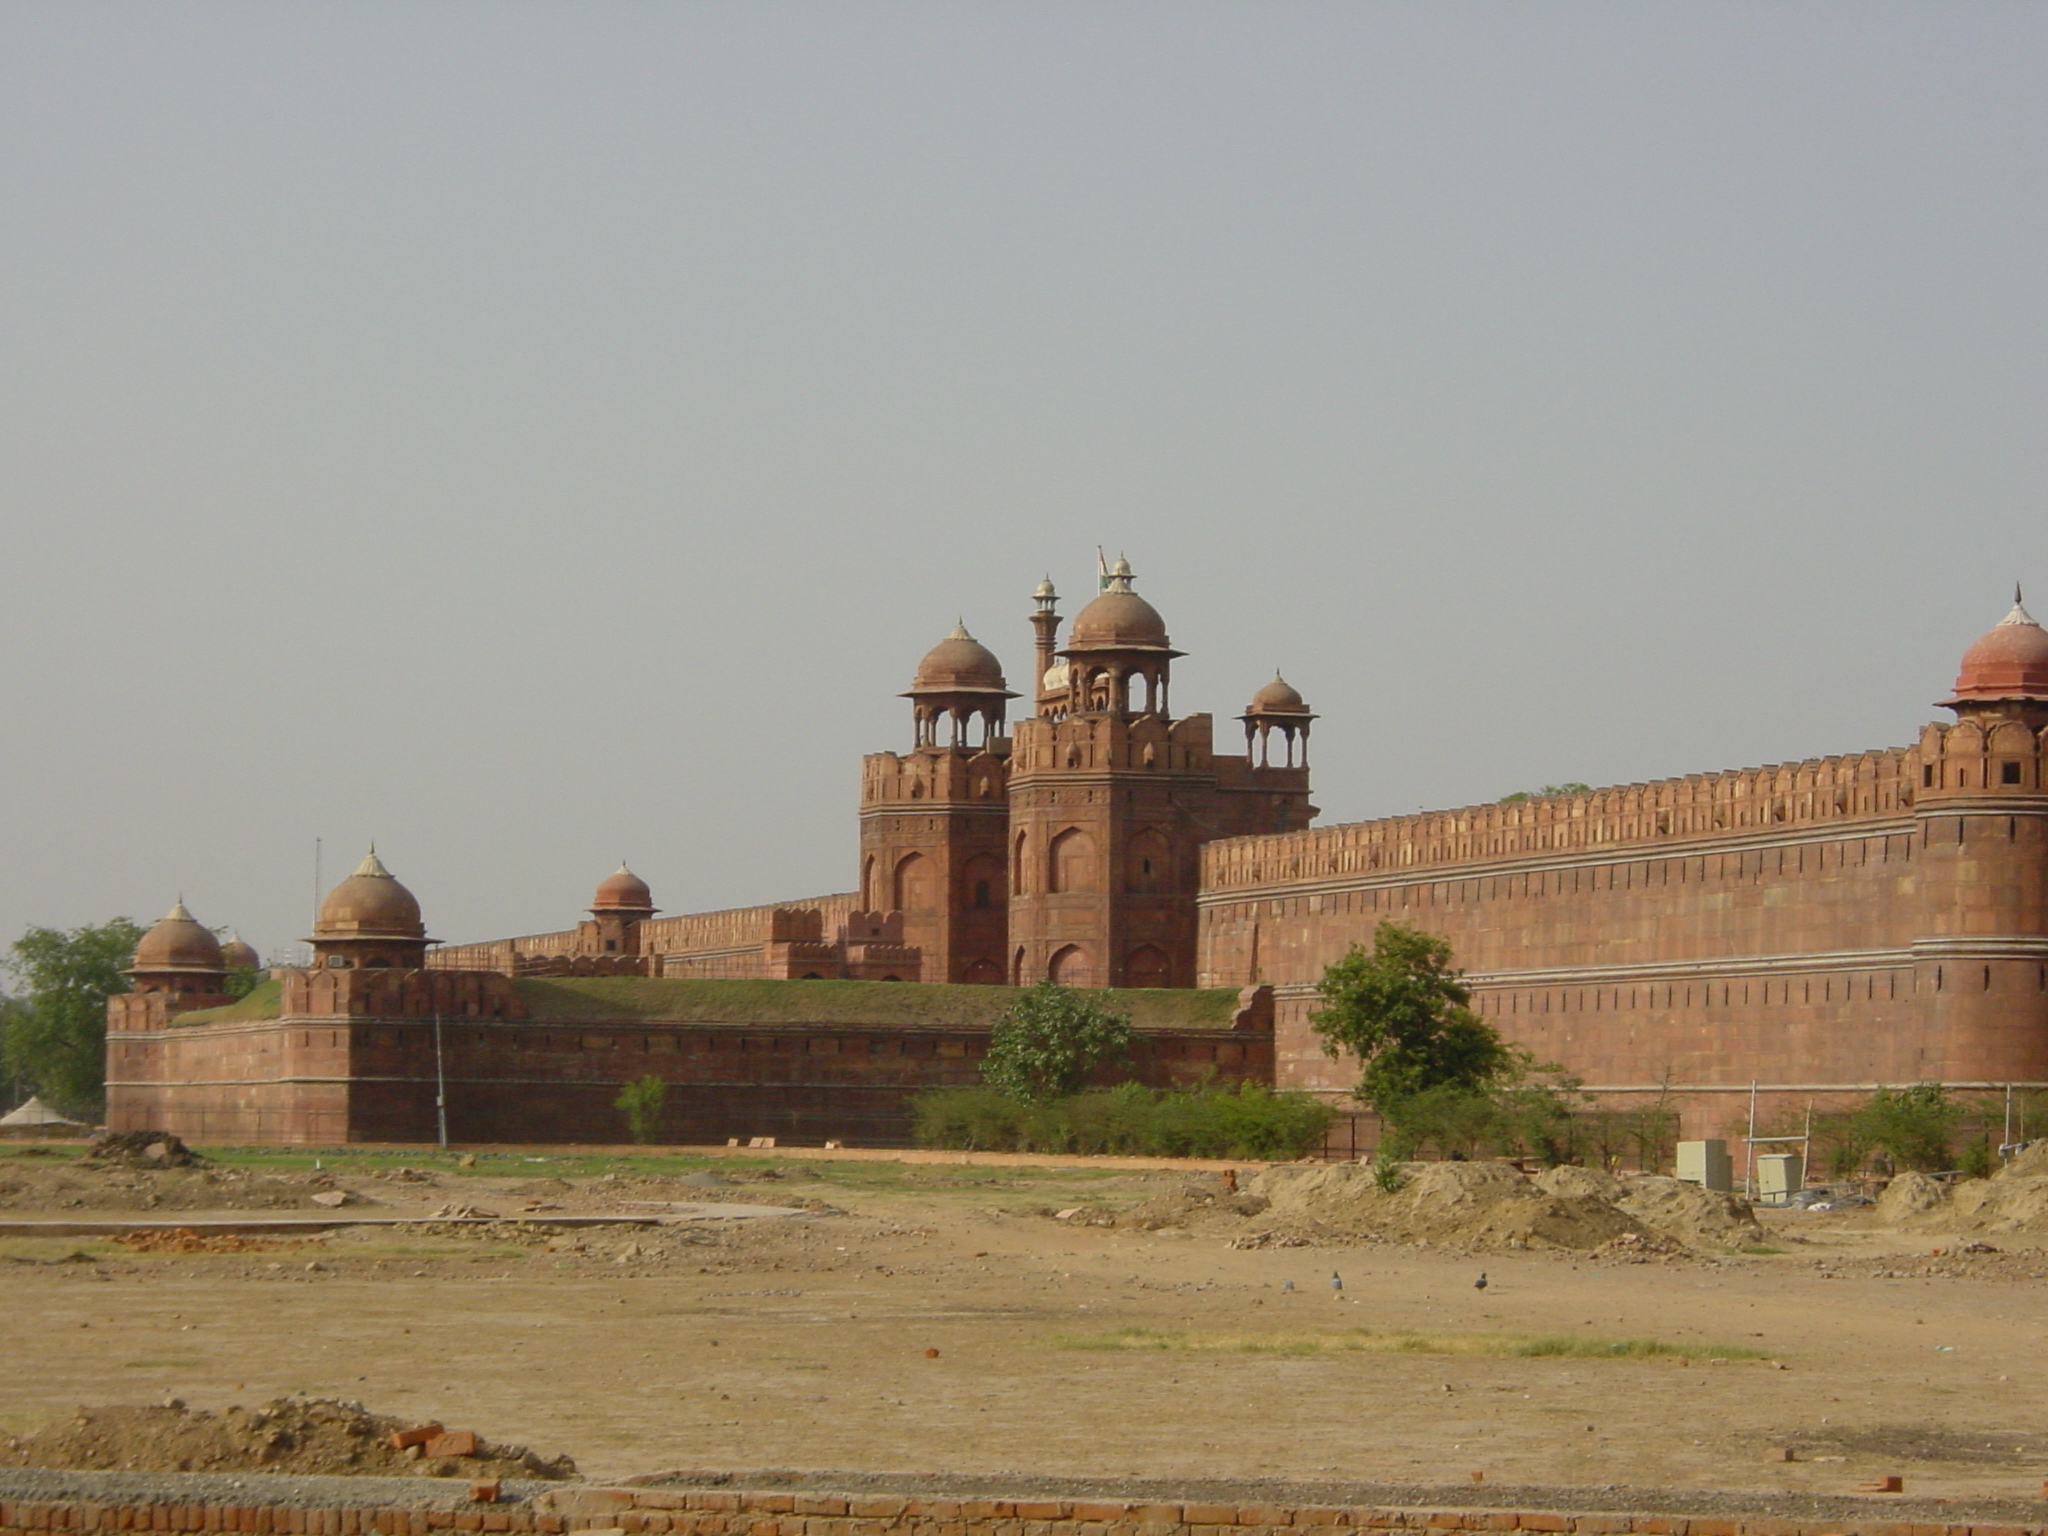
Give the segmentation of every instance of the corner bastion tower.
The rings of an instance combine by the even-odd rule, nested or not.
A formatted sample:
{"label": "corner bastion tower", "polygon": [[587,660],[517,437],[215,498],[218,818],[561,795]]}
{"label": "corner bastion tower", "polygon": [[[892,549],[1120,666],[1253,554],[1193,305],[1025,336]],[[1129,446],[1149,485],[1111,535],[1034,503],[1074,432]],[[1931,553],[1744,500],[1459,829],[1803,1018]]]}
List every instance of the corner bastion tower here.
{"label": "corner bastion tower", "polygon": [[1313,820],[1306,749],[1313,715],[1299,694],[1277,677],[1257,694],[1245,714],[1246,756],[1217,755],[1210,716],[1170,714],[1171,663],[1177,656],[1160,613],[1135,591],[1129,562],[1119,559],[1060,647],[1056,591],[1048,579],[1035,592],[1033,715],[1003,734],[1009,691],[997,658],[959,626],[922,660],[912,686],[914,744],[908,753],[874,753],[864,760],[861,813],[861,901],[865,907],[901,911],[906,942],[922,948],[924,980],[1027,985],[1046,978],[1075,986],[1193,987],[1196,979],[1200,847],[1216,838],[1297,831]]}
{"label": "corner bastion tower", "polygon": [[1957,714],[1954,724],[1929,724],[1921,732],[1913,806],[1919,847],[1918,932],[1911,944],[1915,991],[1927,1004],[1919,1062],[1924,1076],[1976,1081],[2048,1080],[2048,731],[2048,635],[2028,613],[2016,592],[2012,611],[1965,652],[1947,707]]}

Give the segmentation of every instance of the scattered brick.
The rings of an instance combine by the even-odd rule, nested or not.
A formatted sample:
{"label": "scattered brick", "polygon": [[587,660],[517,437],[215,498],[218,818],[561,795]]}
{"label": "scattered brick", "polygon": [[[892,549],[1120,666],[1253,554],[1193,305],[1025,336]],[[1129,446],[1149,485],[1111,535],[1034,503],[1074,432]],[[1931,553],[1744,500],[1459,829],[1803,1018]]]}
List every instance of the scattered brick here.
{"label": "scattered brick", "polygon": [[436,1421],[393,1432],[388,1439],[394,1450],[404,1451],[415,1445],[425,1445],[444,1432],[444,1426]]}
{"label": "scattered brick", "polygon": [[468,1490],[470,1501],[480,1503],[497,1503],[501,1490],[501,1480],[496,1478],[471,1480]]}

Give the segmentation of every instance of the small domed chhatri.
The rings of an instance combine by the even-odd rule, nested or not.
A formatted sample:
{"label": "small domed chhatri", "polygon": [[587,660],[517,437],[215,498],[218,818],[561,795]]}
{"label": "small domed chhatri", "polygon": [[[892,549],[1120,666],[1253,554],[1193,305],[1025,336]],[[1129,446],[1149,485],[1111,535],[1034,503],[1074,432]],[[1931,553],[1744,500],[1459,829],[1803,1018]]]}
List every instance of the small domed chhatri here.
{"label": "small domed chhatri", "polygon": [[1271,736],[1276,731],[1281,735],[1284,749],[1280,767],[1307,769],[1307,749],[1314,715],[1301,694],[1276,670],[1273,678],[1256,692],[1240,721],[1245,726],[1247,755],[1254,758],[1260,767],[1272,767]]}
{"label": "small domed chhatri", "polygon": [[1267,714],[1306,714],[1311,713],[1301,694],[1286,681],[1277,670],[1272,680],[1259,689],[1252,699],[1247,713],[1252,715]]}
{"label": "small domed chhatri", "polygon": [[144,934],[134,954],[131,972],[150,972],[220,974],[226,969],[221,944],[215,935],[191,916],[181,897],[169,912]]}
{"label": "small domed chhatri", "polygon": [[985,750],[1002,735],[1008,700],[1017,696],[1009,690],[998,658],[970,634],[962,621],[957,621],[952,631],[925,655],[918,668],[911,688],[901,696],[913,700],[918,746]]}
{"label": "small domed chhatri", "polygon": [[1966,651],[1954,687],[1954,697],[1944,702],[1949,708],[1972,703],[2012,700],[2048,700],[2048,632],[2026,611],[2016,588],[2014,606],[2004,618]]}
{"label": "small domed chhatri", "polygon": [[596,889],[590,908],[593,913],[618,912],[650,914],[656,911],[648,884],[629,869],[623,860],[618,869],[604,879]]}
{"label": "small domed chhatri", "polygon": [[260,969],[262,964],[259,952],[235,931],[222,946],[223,961],[229,969]]}

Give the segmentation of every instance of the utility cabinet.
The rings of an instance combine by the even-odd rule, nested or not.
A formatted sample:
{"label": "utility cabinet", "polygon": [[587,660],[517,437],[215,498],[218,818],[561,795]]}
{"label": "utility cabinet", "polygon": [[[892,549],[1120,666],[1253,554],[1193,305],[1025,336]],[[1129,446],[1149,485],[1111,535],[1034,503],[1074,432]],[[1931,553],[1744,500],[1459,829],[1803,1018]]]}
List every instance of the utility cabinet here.
{"label": "utility cabinet", "polygon": [[1732,1192],[1733,1182],[1732,1162],[1725,1141],[1717,1139],[1679,1142],[1677,1146],[1676,1175],[1678,1179],[1698,1184],[1709,1191]]}

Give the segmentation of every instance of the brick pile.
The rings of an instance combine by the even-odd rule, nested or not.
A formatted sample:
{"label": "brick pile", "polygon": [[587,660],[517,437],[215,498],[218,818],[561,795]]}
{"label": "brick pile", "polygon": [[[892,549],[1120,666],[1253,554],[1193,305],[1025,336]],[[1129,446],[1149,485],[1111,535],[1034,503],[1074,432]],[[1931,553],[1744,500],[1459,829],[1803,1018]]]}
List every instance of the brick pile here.
{"label": "brick pile", "polygon": [[1749,1516],[1721,1518],[1651,1514],[1132,1502],[1109,1500],[946,1499],[893,1495],[600,1488],[545,1491],[529,1502],[467,1509],[0,1501],[0,1536],[47,1536],[60,1532],[132,1532],[150,1536],[434,1536],[443,1532],[507,1533],[511,1536],[660,1536],[1121,1536],[1427,1536],[1431,1533],[1527,1531],[1570,1536],[2048,1536],[2040,1524],[1921,1523],[1888,1518],[1882,1509],[1865,1519],[1800,1520]]}

